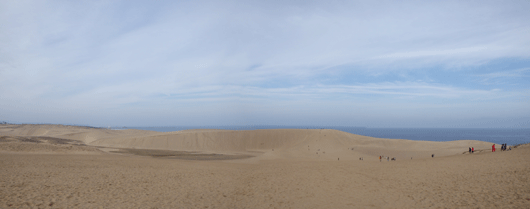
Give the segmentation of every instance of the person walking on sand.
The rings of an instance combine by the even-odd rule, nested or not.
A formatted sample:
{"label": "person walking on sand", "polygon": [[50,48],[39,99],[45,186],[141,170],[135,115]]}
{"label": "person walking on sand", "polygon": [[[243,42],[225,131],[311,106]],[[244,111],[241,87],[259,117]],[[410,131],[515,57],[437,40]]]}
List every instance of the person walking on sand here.
{"label": "person walking on sand", "polygon": [[492,152],[495,152],[495,144],[493,144],[492,147]]}
{"label": "person walking on sand", "polygon": [[469,153],[471,153],[472,149],[471,151],[471,147],[469,147]]}
{"label": "person walking on sand", "polygon": [[474,153],[474,147],[472,147],[472,153]]}
{"label": "person walking on sand", "polygon": [[382,156],[379,156],[379,159],[381,163]]}

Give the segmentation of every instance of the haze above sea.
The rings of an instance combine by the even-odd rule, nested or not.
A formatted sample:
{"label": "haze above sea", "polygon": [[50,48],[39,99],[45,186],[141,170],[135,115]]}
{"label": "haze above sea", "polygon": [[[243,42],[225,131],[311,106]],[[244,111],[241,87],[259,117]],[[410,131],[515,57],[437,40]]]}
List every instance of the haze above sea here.
{"label": "haze above sea", "polygon": [[406,128],[371,128],[357,127],[335,126],[273,126],[261,125],[259,126],[179,126],[157,127],[115,127],[112,129],[133,129],[148,130],[162,132],[169,132],[193,129],[212,129],[235,130],[279,129],[333,129],[355,134],[379,138],[400,139],[405,139],[421,141],[444,141],[467,140],[476,140],[490,142],[500,144],[506,143],[510,145],[515,145],[519,144],[530,143],[530,129],[512,129],[500,128],[496,129],[490,128]]}

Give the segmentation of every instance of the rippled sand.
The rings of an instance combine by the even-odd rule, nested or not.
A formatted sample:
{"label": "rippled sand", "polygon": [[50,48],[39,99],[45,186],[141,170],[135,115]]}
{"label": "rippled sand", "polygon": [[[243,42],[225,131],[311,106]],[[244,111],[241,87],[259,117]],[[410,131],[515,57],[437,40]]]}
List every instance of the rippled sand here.
{"label": "rippled sand", "polygon": [[[9,136],[4,133],[0,141],[0,208],[206,208],[530,208],[530,146],[524,145],[509,151],[493,153],[485,149],[473,154],[464,152],[432,158],[417,150],[413,159],[401,157],[396,161],[379,161],[378,156],[369,155],[369,151],[392,153],[403,155],[409,152],[397,148],[393,153],[391,147],[365,148],[363,152],[346,147],[325,147],[317,148],[318,142],[311,144],[289,144],[290,149],[279,147],[269,150],[244,152],[255,157],[231,160],[221,159],[185,160],[174,156],[198,154],[219,157],[238,153],[215,153],[153,150],[148,151],[92,146],[82,141],[65,141],[46,138],[45,134]],[[456,143],[448,147],[439,148],[441,155],[451,152]],[[298,147],[309,149],[321,149],[319,154],[310,150],[305,155]],[[351,152],[352,157],[341,157]],[[348,152],[334,151],[343,148]],[[357,156],[363,156],[364,160],[359,160]]]}

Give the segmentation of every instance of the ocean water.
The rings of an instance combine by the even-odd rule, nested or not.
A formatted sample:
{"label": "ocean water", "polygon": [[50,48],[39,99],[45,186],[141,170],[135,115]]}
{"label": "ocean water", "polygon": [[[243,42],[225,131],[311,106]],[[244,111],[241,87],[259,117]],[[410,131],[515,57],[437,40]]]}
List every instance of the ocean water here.
{"label": "ocean water", "polygon": [[405,139],[423,141],[443,141],[466,140],[477,140],[490,142],[500,144],[506,143],[510,145],[515,145],[519,144],[530,143],[530,129],[470,129],[448,128],[370,128],[356,127],[334,126],[173,126],[171,127],[121,127],[116,129],[122,129],[127,128],[131,129],[149,130],[163,132],[168,132],[192,129],[214,129],[237,130],[275,129],[333,129],[355,134],[380,138],[401,139]]}

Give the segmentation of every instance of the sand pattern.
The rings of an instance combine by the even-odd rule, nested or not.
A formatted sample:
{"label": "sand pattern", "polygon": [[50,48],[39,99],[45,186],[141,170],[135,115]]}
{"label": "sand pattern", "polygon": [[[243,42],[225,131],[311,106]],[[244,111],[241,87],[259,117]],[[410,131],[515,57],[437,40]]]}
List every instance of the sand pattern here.
{"label": "sand pattern", "polygon": [[[530,208],[530,145],[520,146],[509,151],[491,153],[485,148],[473,154],[459,152],[452,154],[459,149],[467,150],[467,145],[480,145],[486,142],[460,141],[451,143],[415,142],[404,140],[372,139],[329,130],[313,130],[308,133],[282,131],[267,134],[270,138],[287,133],[293,140],[285,142],[274,141],[261,145],[260,133],[253,133],[259,138],[244,145],[249,150],[239,150],[239,145],[231,152],[224,146],[219,153],[200,151],[186,151],[122,148],[107,148],[91,146],[96,141],[119,139],[152,136],[177,135],[182,133],[158,133],[135,131],[116,133],[81,127],[67,127],[63,133],[57,127],[47,128],[23,127],[24,134],[14,128],[4,128],[0,140],[0,208],[336,208]],[[201,156],[217,156],[247,154],[255,157],[231,160],[186,160],[174,157],[179,155],[188,156],[193,154]],[[379,161],[378,154],[385,152],[388,156],[414,154],[413,159],[398,156],[396,161]],[[67,147],[86,148],[85,152],[69,152]],[[235,138],[239,135],[246,137],[250,134],[227,131]],[[196,135],[219,132],[211,130],[200,132]],[[197,141],[196,146],[206,146],[210,150],[213,144],[203,145]],[[430,151],[440,154],[433,158],[429,156]],[[91,136],[91,140],[83,141],[83,136]],[[204,140],[215,135],[204,135]],[[45,137],[68,139],[64,141]]]}
{"label": "sand pattern", "polygon": [[9,152],[20,152],[43,153],[73,153],[96,154],[101,152],[98,148],[86,145],[82,142],[73,140],[57,138],[49,137],[34,137],[0,136],[0,151]]}

